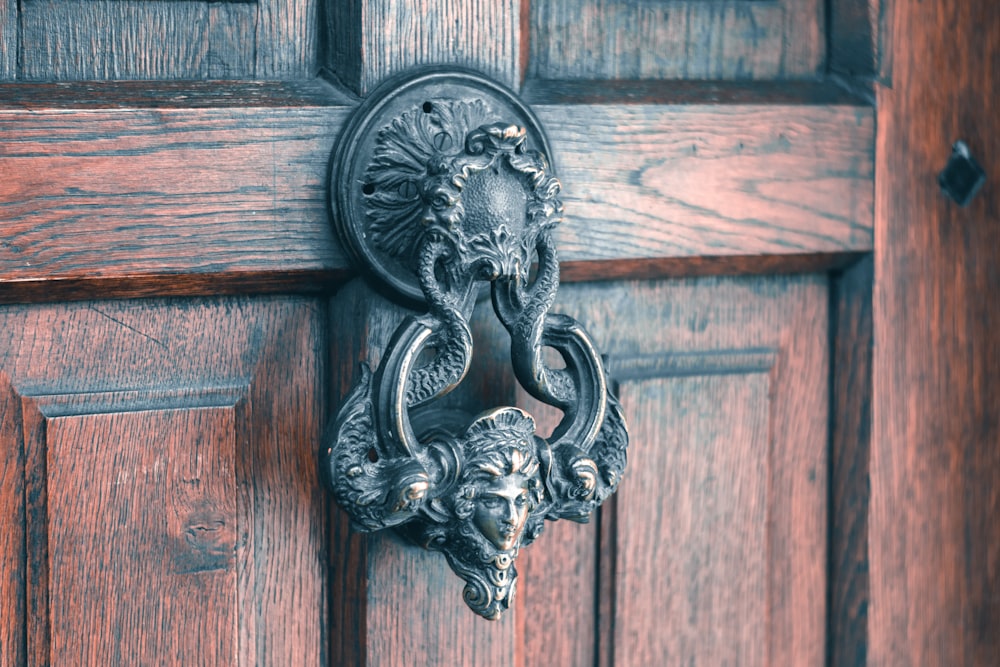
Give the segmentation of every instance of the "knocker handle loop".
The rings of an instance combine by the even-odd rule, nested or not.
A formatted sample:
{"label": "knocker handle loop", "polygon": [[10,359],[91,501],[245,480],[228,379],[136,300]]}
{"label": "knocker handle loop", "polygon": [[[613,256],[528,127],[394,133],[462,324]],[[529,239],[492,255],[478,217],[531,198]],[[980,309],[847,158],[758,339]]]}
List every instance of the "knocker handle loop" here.
{"label": "knocker handle loop", "polygon": [[[551,232],[562,219],[559,182],[552,173],[547,142],[533,114],[511,92],[470,72],[432,70],[387,83],[368,98],[350,121],[334,153],[331,188],[335,226],[358,265],[383,290],[423,312],[401,321],[374,373],[367,366],[324,437],[333,493],[358,530],[373,531],[393,527],[421,546],[443,552],[453,570],[466,581],[464,600],[476,613],[495,620],[512,603],[517,577],[515,563],[519,550],[541,534],[545,518],[584,521],[616,488],[625,470],[628,436],[620,406],[610,391],[600,355],[580,322],[550,311],[559,283],[559,264]],[[517,380],[536,398],[563,411],[564,418],[548,440],[538,436],[532,416],[515,407],[498,407],[452,428],[415,428],[419,415],[461,382],[469,368],[473,343],[469,324],[479,286],[489,282],[494,312],[511,336],[511,362]],[[542,350],[554,348],[566,363],[564,368],[549,367]]]}

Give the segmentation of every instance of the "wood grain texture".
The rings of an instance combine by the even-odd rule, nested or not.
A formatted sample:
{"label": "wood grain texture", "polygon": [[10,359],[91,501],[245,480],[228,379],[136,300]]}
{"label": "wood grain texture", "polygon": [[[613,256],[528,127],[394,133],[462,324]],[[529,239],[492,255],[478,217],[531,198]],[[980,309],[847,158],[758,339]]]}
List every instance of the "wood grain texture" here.
{"label": "wood grain texture", "polygon": [[774,254],[806,251],[835,252],[870,243],[871,193],[871,113],[863,108],[702,106],[635,106],[620,107],[540,106],[535,109],[549,133],[560,178],[564,185],[564,202],[574,234],[559,239],[560,251],[567,260],[712,255]]}
{"label": "wood grain texture", "polygon": [[[518,563],[520,578],[518,584],[518,667],[541,667],[555,664],[595,666],[599,642],[598,605],[601,601],[599,548],[601,537],[602,517],[606,510],[602,508],[586,525],[564,520],[547,523],[541,538],[521,552]],[[563,417],[561,412],[534,399],[518,386],[515,405],[524,409],[535,418],[540,435],[549,435]],[[583,289],[569,292],[568,302],[576,304]],[[561,312],[561,303],[554,308],[554,312]],[[563,303],[567,296],[560,295]],[[509,354],[506,360],[509,368]]]}
{"label": "wood grain texture", "polygon": [[[259,36],[256,41],[251,38],[259,15],[260,5],[229,2],[210,2],[207,7],[207,19],[208,23],[207,36],[208,49],[203,67],[207,70],[201,77],[214,80],[221,79],[250,78],[258,73],[253,56],[259,57],[262,50],[256,46],[261,43]],[[298,3],[289,3],[292,8]]]}
{"label": "wood grain texture", "polygon": [[615,0],[557,0],[531,4],[531,56],[528,76],[546,79],[762,79],[810,77],[820,72],[824,61],[824,6],[816,0],[765,2],[712,2],[685,0],[662,3]]}
{"label": "wood grain texture", "polygon": [[880,67],[881,29],[882,12],[886,4],[885,0],[838,0],[830,3],[830,19],[829,60],[828,67],[831,71],[849,76],[870,79],[877,75]]}
{"label": "wood grain texture", "polygon": [[[600,600],[599,577],[598,570],[599,518],[594,517],[589,524],[582,525],[567,521],[558,521],[547,525],[542,536],[521,554],[518,565],[520,576],[518,587],[520,606],[518,613],[518,649],[521,656],[516,665],[526,667],[541,667],[555,664],[578,665],[594,665],[599,641],[596,606]],[[539,424],[543,429],[555,424]],[[518,406],[527,404],[519,398]]]}
{"label": "wood grain texture", "polygon": [[[871,554],[870,661],[880,665],[965,665],[975,667],[1000,664],[1000,446],[1000,301],[996,298],[1000,277],[1000,123],[992,101],[1000,98],[1000,5],[985,0],[963,3],[930,0],[920,3],[892,3],[893,62],[892,88],[879,88],[877,162],[873,381],[874,387],[869,548]],[[957,139],[965,140],[976,159],[986,165],[987,183],[966,208],[961,208],[940,192],[935,179]]]}
{"label": "wood grain texture", "polygon": [[[769,444],[768,439],[767,373],[756,373],[746,377],[717,376],[632,381],[622,387],[622,401],[630,413],[636,446],[634,459],[642,460],[641,472],[632,475],[619,500],[618,571],[614,641],[614,665],[685,663],[769,665],[768,591],[768,516],[782,510],[768,507]],[[660,412],[676,415],[673,419],[658,419]],[[702,417],[715,404],[711,421]]]}
{"label": "wood grain texture", "polygon": [[[620,391],[632,435],[629,468],[611,511],[603,509],[599,527],[565,525],[554,542],[543,537],[524,553],[525,664],[593,664],[596,649],[599,664],[821,664],[824,648],[827,506],[827,300],[825,279],[809,277],[730,278],[563,286],[555,309],[581,319],[609,360],[609,369]],[[519,402],[533,414],[545,414],[534,401]],[[553,619],[533,633],[532,618]],[[612,598],[592,601],[595,592]],[[594,644],[595,633],[609,645]]]}
{"label": "wood grain texture", "polygon": [[[85,297],[87,281],[96,280],[92,293],[149,294],[158,289],[203,289],[216,276],[227,289],[316,290],[344,278],[351,270],[329,226],[327,210],[327,164],[336,136],[350,109],[342,106],[283,106],[265,91],[254,107],[179,108],[181,93],[172,87],[144,108],[119,108],[125,101],[117,97],[93,109],[33,108],[29,114],[13,105],[0,110],[0,168],[15,177],[0,181],[0,215],[7,231],[0,247],[0,301],[42,297],[40,293]],[[874,131],[871,110],[855,106],[543,105],[536,110],[550,132],[568,216],[557,235],[563,261],[603,263],[581,273],[591,280],[633,261],[710,257],[725,258],[846,254],[871,250],[871,143]],[[656,261],[635,270],[656,271]]]}
{"label": "wood grain texture", "polygon": [[363,537],[368,541],[369,609],[366,648],[366,664],[372,666],[410,664],[445,665],[514,665],[516,650],[516,610],[494,623],[475,616],[462,599],[463,582],[450,568],[442,554],[425,551],[403,542],[390,533]]}
{"label": "wood grain texture", "polygon": [[366,665],[366,639],[368,635],[367,612],[367,579],[365,565],[368,561],[367,540],[352,531],[347,514],[333,503],[330,512],[329,548],[330,560],[329,576],[330,588],[329,656],[331,665]]}
{"label": "wood grain texture", "polygon": [[[234,4],[225,12],[211,9],[207,2],[122,2],[115,0],[33,0],[24,4],[20,19],[23,49],[20,77],[29,80],[53,80],[149,79],[219,77],[229,63],[248,63],[254,52],[254,37],[245,35],[234,43],[230,35],[241,35],[256,9],[254,4]],[[246,77],[254,73],[250,71],[239,73]]]}
{"label": "wood grain texture", "polygon": [[0,465],[0,572],[4,573],[0,580],[0,665],[21,665],[27,662],[26,601],[27,563],[25,549],[25,476],[23,442],[20,431],[20,402],[6,375],[0,372]]}
{"label": "wood grain texture", "polygon": [[0,82],[14,80],[17,75],[18,37],[18,5],[16,0],[5,0],[0,3]]}
{"label": "wood grain texture", "polygon": [[322,28],[320,59],[321,75],[337,82],[356,94],[361,88],[364,55],[362,51],[363,33],[363,0],[322,0],[319,4]]}
{"label": "wood grain texture", "polygon": [[319,27],[319,0],[258,0],[256,4],[256,46],[253,76],[246,78],[287,80],[314,77],[319,71],[319,42],[321,31]]}
{"label": "wood grain texture", "polygon": [[280,79],[313,76],[317,70],[317,47],[316,5],[313,0],[209,3],[205,2],[157,2],[138,0],[33,0],[20,4],[20,33],[23,53],[18,78],[32,80],[215,79],[240,78]]}
{"label": "wood grain texture", "polygon": [[786,81],[739,81],[635,80],[570,80],[528,79],[521,89],[521,97],[530,105],[575,104],[724,105],[737,104],[750,105],[871,106],[870,96],[860,97],[836,82],[826,79]]}
{"label": "wood grain texture", "polygon": [[575,282],[623,279],[644,279],[731,275],[758,275],[820,273],[841,269],[854,263],[864,253],[846,252],[835,253],[723,256],[704,255],[685,257],[576,261],[561,261],[560,266],[562,282]]}
{"label": "wood grain texture", "polygon": [[[231,408],[204,408],[196,410],[155,411],[63,417],[47,421],[46,435],[49,522],[48,531],[52,663],[114,664],[125,660],[151,664],[165,660],[212,665],[237,664],[237,518],[235,472],[235,425]],[[86,521],[79,520],[81,498],[91,507]]]}
{"label": "wood grain texture", "polygon": [[23,441],[25,484],[25,539],[24,546],[26,561],[25,608],[25,619],[18,619],[23,623],[26,642],[27,664],[47,664],[50,660],[50,643],[51,638],[49,609],[50,593],[48,538],[48,526],[49,520],[47,505],[48,486],[46,476],[46,448],[28,444],[44,442],[45,420],[40,411],[22,396],[18,395],[21,409],[16,413],[5,416],[19,420],[11,426],[21,431]]}
{"label": "wood grain texture", "polygon": [[832,377],[831,422],[829,607],[827,629],[827,664],[833,667],[854,667],[867,664],[869,591],[869,476],[872,394],[872,311],[873,263],[870,255],[834,277],[831,286]]}
{"label": "wood grain texture", "polygon": [[101,81],[0,84],[0,111],[7,113],[18,111],[22,112],[111,109],[141,110],[162,109],[265,108],[336,106],[350,106],[357,102],[356,97],[321,78],[289,81],[264,80],[248,81]]}
{"label": "wood grain texture", "polygon": [[317,479],[315,448],[324,414],[323,358],[319,355],[325,313],[314,301],[286,299],[102,302],[46,306],[8,306],[0,311],[0,366],[19,400],[20,410],[5,410],[0,451],[18,450],[20,442],[10,434],[24,433],[26,516],[27,606],[18,621],[25,627],[28,662],[38,665],[84,661],[109,664],[146,655],[150,663],[320,664],[326,656],[325,499]]}
{"label": "wood grain texture", "polygon": [[326,65],[339,80],[360,95],[365,95],[386,77],[420,65],[448,64],[477,70],[515,90],[520,84],[520,22],[522,0],[365,0],[326,0],[328,44]]}
{"label": "wood grain texture", "polygon": [[[0,188],[0,212],[8,231],[2,244],[4,273],[9,281],[64,278],[254,272],[268,269],[315,272],[347,266],[334,242],[326,214],[327,160],[346,108],[313,108],[113,111],[55,113],[42,125],[32,125],[27,115],[11,114],[0,121],[12,134],[2,150],[4,169],[20,175]],[[54,151],[51,130],[63,133]]]}

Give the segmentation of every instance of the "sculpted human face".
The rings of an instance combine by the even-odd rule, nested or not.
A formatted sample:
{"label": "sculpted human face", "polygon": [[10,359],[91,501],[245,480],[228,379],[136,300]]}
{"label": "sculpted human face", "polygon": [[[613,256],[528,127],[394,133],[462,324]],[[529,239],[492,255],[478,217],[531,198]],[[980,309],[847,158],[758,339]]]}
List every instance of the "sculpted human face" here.
{"label": "sculpted human face", "polygon": [[481,533],[497,548],[504,551],[512,549],[519,539],[527,517],[529,506],[529,497],[528,490],[529,478],[519,472],[495,478],[478,494],[475,504],[474,523]]}

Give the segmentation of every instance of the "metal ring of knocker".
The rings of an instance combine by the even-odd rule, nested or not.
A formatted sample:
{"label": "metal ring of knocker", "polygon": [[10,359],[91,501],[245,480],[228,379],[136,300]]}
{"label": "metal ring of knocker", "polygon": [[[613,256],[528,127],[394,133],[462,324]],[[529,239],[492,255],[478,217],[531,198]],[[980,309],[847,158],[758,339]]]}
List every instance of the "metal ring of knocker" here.
{"label": "metal ring of knocker", "polygon": [[[549,313],[559,282],[559,266],[551,232],[561,219],[560,184],[550,171],[548,143],[535,116],[509,91],[475,73],[432,68],[385,83],[365,100],[347,125],[333,154],[331,196],[335,228],[357,265],[396,300],[424,311],[400,323],[375,373],[364,366],[362,376],[341,407],[324,440],[334,496],[360,531],[394,528],[425,548],[442,551],[455,572],[466,581],[464,600],[478,614],[495,620],[512,602],[516,580],[515,556],[541,533],[545,519],[565,518],[582,522],[615,490],[625,470],[628,436],[620,406],[609,390],[601,358],[583,327],[569,316]],[[462,419],[434,419],[435,428],[413,427],[434,409],[433,402],[463,381],[473,353],[469,321],[481,283],[490,282],[494,311],[510,334],[512,364],[516,378],[532,396],[563,411],[563,420],[548,440],[536,435],[534,419],[516,407],[499,407],[451,429],[442,424]],[[550,368],[542,352],[553,347],[565,360],[565,368]],[[420,353],[429,348],[435,352],[429,361]]]}

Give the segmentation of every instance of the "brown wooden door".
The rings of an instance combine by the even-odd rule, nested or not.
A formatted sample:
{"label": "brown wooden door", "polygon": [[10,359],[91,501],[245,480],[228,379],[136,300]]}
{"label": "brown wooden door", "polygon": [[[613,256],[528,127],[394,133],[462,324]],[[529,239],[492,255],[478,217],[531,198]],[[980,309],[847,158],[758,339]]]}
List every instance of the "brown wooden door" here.
{"label": "brown wooden door", "polygon": [[[783,665],[996,664],[1000,622],[996,452],[998,352],[996,172],[970,208],[959,209],[939,193],[933,179],[958,137],[985,159],[1000,133],[980,101],[997,93],[998,16],[985,0],[962,4],[832,0],[747,2],[555,0],[162,2],[157,0],[0,0],[0,295],[0,643],[0,664],[208,664]],[[564,283],[558,308],[583,321],[603,351],[632,430],[631,466],[618,494],[590,525],[555,523],[521,556],[517,606],[498,623],[474,617],[444,560],[386,535],[353,535],[323,489],[316,462],[320,431],[396,311],[356,279],[330,229],[326,198],[329,150],[358,99],[392,73],[431,62],[470,66],[521,92],[549,132],[568,216],[559,233]],[[462,399],[472,409],[517,401],[550,425],[555,417],[516,390],[497,325],[484,312],[475,325],[479,355]],[[932,74],[942,58],[958,62],[943,80]]]}

